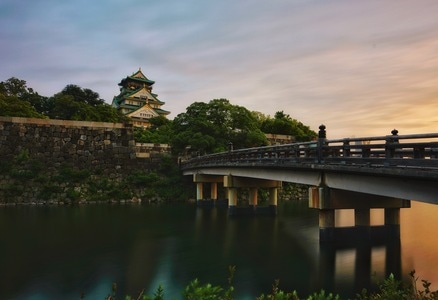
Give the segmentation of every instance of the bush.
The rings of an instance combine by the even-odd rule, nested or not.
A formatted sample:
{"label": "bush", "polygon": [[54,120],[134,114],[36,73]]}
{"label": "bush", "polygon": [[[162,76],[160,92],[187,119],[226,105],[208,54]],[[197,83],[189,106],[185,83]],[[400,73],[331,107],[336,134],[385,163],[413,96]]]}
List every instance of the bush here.
{"label": "bush", "polygon": [[[421,280],[422,284],[424,290],[418,290],[417,285],[419,278],[415,276],[415,270],[410,272],[411,284],[405,286],[399,281],[392,274],[379,285],[379,290],[374,293],[368,294],[367,290],[363,289],[361,294],[357,294],[355,299],[360,300],[398,300],[402,299],[425,300],[438,300],[438,291],[431,291],[430,288],[431,283],[426,280]],[[230,266],[229,271],[230,275],[228,279],[229,287],[226,289],[220,286],[215,286],[209,283],[203,284],[197,279],[190,282],[183,291],[183,300],[232,300],[234,289],[232,282],[235,270],[235,266]],[[314,300],[337,300],[341,299],[339,295],[335,295],[331,293],[327,293],[323,290],[314,293],[305,298],[299,297],[297,291],[289,292],[285,292],[279,289],[279,280],[275,280],[273,285],[271,294],[265,295],[263,294],[256,298],[256,300],[297,300],[301,299]],[[143,290],[138,297],[134,298],[126,295],[125,300],[139,299],[148,300],[164,300],[164,288],[160,285],[152,297],[143,294]],[[116,300],[115,286],[117,285],[113,284],[113,294],[109,296],[105,300]]]}

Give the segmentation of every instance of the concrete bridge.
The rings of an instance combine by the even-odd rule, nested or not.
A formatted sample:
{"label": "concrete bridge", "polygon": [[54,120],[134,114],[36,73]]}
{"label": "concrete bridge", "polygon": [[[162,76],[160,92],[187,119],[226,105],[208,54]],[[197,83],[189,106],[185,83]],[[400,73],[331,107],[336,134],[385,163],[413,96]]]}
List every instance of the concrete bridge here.
{"label": "concrete bridge", "polygon": [[400,236],[400,208],[409,208],[411,200],[438,204],[438,133],[407,135],[398,135],[398,131],[394,129],[391,135],[359,138],[327,139],[325,125],[320,125],[317,141],[234,150],[231,144],[228,152],[195,157],[180,164],[184,175],[192,175],[197,187],[197,200],[202,203],[204,184],[210,184],[210,199],[216,201],[218,184],[222,184],[227,191],[229,212],[234,215],[238,210],[237,202],[239,189],[249,189],[249,209],[257,213],[258,188],[269,188],[269,201],[270,211],[275,213],[277,204],[277,193],[283,182],[291,182],[309,186],[309,207],[319,209],[320,241],[332,241],[337,239],[339,230],[335,226],[335,209],[355,209],[355,229],[373,235],[373,231],[370,225],[370,208],[381,208],[385,210],[385,218],[384,231],[393,235]]}

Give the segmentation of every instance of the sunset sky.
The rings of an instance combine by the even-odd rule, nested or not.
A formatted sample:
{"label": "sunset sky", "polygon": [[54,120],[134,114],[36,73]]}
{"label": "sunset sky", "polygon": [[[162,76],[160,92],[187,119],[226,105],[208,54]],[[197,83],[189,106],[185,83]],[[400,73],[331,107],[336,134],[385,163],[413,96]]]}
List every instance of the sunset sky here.
{"label": "sunset sky", "polygon": [[219,1],[191,0],[74,0],[70,1],[48,0],[1,0],[0,5],[0,82],[14,76],[27,81],[27,85],[47,97],[60,91],[69,83],[94,90],[109,103],[119,91],[117,83],[140,68],[148,78],[155,81],[154,91],[165,104],[164,109],[171,111],[170,120],[196,100],[206,102],[216,98],[227,98],[234,104],[272,116],[278,111],[283,111],[317,131],[320,124],[327,125],[328,138],[390,134],[391,129],[397,128],[401,134],[438,132],[438,0],[419,0],[315,1],[297,0],[249,1],[223,0]]}

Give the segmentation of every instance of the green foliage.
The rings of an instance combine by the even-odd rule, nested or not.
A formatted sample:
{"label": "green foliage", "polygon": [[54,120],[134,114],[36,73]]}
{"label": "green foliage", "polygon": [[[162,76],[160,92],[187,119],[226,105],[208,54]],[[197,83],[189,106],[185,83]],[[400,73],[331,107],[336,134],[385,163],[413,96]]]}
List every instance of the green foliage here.
{"label": "green foliage", "polygon": [[73,167],[69,165],[64,165],[60,168],[59,172],[59,174],[56,178],[56,181],[61,182],[66,182],[75,183],[84,182],[90,175],[90,171],[85,169],[82,170],[78,170]]}
{"label": "green foliage", "polygon": [[183,299],[190,300],[213,300],[218,299],[229,300],[233,300],[232,295],[234,291],[234,287],[233,287],[232,283],[234,276],[235,270],[235,266],[229,266],[228,288],[226,290],[220,286],[214,286],[209,283],[203,284],[202,285],[198,279],[193,280],[184,290],[183,295]]}
{"label": "green foliage", "polygon": [[24,162],[28,160],[29,158],[29,151],[28,149],[24,149],[20,151],[17,155],[15,159],[16,162],[19,163],[19,164]]}
{"label": "green foliage", "polygon": [[39,174],[43,167],[42,162],[35,160],[29,158],[29,149],[24,149],[19,152],[10,165],[9,174],[12,178],[17,180],[24,181],[30,180],[36,178]]}
{"label": "green foliage", "polygon": [[[417,285],[418,277],[415,277],[415,271],[411,271],[410,275],[412,280],[411,285],[403,286],[400,281],[396,280],[393,273],[379,285],[379,289],[376,293],[368,294],[365,289],[353,299],[362,300],[395,300],[404,299],[427,300],[438,300],[438,291],[430,291],[430,283],[426,280],[421,280],[424,290],[418,290]],[[202,284],[197,278],[190,282],[184,289],[182,295],[184,300],[232,300],[234,291],[232,283],[235,271],[235,266],[229,266],[228,288],[226,289],[220,286],[215,286],[209,283]],[[260,300],[297,300],[301,299],[314,300],[341,300],[340,296],[322,290],[313,293],[306,297],[300,297],[296,291],[290,292],[282,291],[279,287],[279,281],[277,278],[272,286],[272,290],[270,294],[262,294],[255,299]],[[160,284],[152,298],[144,294],[144,289],[136,299],[151,300],[164,300],[164,290]],[[116,292],[114,283],[112,289],[113,293],[106,298],[108,300],[116,300]],[[124,300],[130,300],[135,299],[130,296],[126,296]]]}
{"label": "green foliage", "polygon": [[122,182],[112,181],[105,178],[102,178],[98,180],[93,180],[91,179],[87,181],[88,188],[87,193],[82,197],[88,201],[111,201],[128,200],[132,199],[134,187],[129,185],[127,182]]}
{"label": "green foliage", "polygon": [[48,100],[51,102],[51,109],[48,113],[49,117],[53,119],[73,120],[82,121],[112,122],[123,122],[127,121],[127,118],[114,108],[107,104],[91,105],[85,102],[78,101],[71,95],[67,95],[62,93],[58,93]]}
{"label": "green foliage", "polygon": [[172,130],[171,121],[166,118],[162,116],[157,116],[159,117],[154,117],[149,120],[152,125],[148,128],[134,127],[134,137],[136,142],[141,143],[153,143],[168,144],[171,142],[172,134]]}
{"label": "green foliage", "polygon": [[201,153],[212,153],[221,151],[225,151],[228,147],[228,143],[233,143],[235,149],[264,145],[267,143],[266,138],[259,128],[256,117],[244,107],[233,105],[226,99],[214,99],[208,103],[200,102],[196,102],[190,105],[185,112],[178,115],[173,121],[173,129],[174,135],[171,142],[173,150],[177,153],[183,153],[186,147],[190,146],[192,151],[197,151]]}
{"label": "green foliage", "polygon": [[338,296],[340,295],[334,295],[331,293],[325,294],[327,293],[323,290],[322,290],[318,293],[316,292],[311,295],[306,299],[309,300],[338,300],[342,299]]}
{"label": "green foliage", "polygon": [[26,117],[39,118],[45,118],[44,114],[47,98],[39,95],[39,94],[33,91],[33,89],[26,86],[26,81],[12,77],[4,82],[0,82],[0,114],[4,116]]}
{"label": "green foliage", "polygon": [[410,272],[411,282],[409,285],[403,285],[401,281],[397,280],[393,274],[391,273],[388,278],[383,281],[379,286],[379,290],[375,293],[369,294],[366,289],[362,290],[361,294],[356,295],[356,299],[361,300],[378,300],[382,299],[387,300],[412,299],[419,300],[438,300],[438,291],[431,291],[430,288],[431,283],[426,280],[421,280],[423,288],[423,290],[419,290],[417,285],[419,278],[415,276],[415,270]]}
{"label": "green foliage", "polygon": [[55,194],[62,193],[63,191],[63,190],[59,185],[55,185],[49,184],[51,185],[43,186],[42,188],[39,194],[38,193],[38,198],[44,200],[50,200]]}
{"label": "green foliage", "polygon": [[109,122],[129,122],[129,119],[119,111],[110,105],[106,104],[104,100],[99,97],[99,94],[89,89],[84,88],[71,84],[66,86],[61,92],[56,94],[49,98],[41,96],[26,86],[26,81],[12,77],[4,82],[0,82],[0,115],[14,117],[49,118],[56,119],[86,121]]}
{"label": "green foliage", "polygon": [[104,100],[99,98],[99,94],[89,89],[83,89],[76,85],[67,85],[61,92],[48,99],[50,109],[47,111],[48,117],[55,119],[86,121],[109,122],[128,122],[129,119],[116,109],[105,103]]}
{"label": "green foliage", "polygon": [[264,119],[261,123],[261,130],[266,133],[280,134],[296,136],[295,137],[297,141],[309,141],[318,136],[317,135],[316,132],[312,131],[309,127],[300,122],[295,119],[292,119],[289,115],[284,113],[282,110],[276,113],[274,118],[269,117]]}
{"label": "green foliage", "polygon": [[21,100],[15,96],[7,96],[0,94],[0,115],[5,116],[14,117],[37,118],[46,118],[42,114],[38,113],[32,105],[28,102]]}
{"label": "green foliage", "polygon": [[81,197],[81,193],[75,189],[73,188],[69,188],[65,190],[66,194],[66,197],[72,201],[78,201]]}
{"label": "green foliage", "polygon": [[12,170],[12,167],[14,162],[10,160],[2,159],[0,161],[0,173],[2,174],[6,174]]}
{"label": "green foliage", "polygon": [[300,299],[296,291],[294,291],[290,293],[285,292],[279,289],[279,281],[277,278],[274,283],[272,287],[272,293],[265,296],[264,294],[263,294],[255,299],[260,300],[298,300]]}
{"label": "green foliage", "polygon": [[1,189],[5,198],[6,202],[14,202],[15,197],[22,195],[23,191],[23,189],[19,186],[16,184],[6,184],[2,186]]}
{"label": "green foliage", "polygon": [[75,101],[79,103],[83,103],[87,104],[91,106],[96,106],[104,104],[105,102],[104,100],[100,98],[98,93],[86,88],[82,88],[78,86],[73,84],[68,84],[61,92],[61,94],[66,95],[71,95],[74,100]]}
{"label": "green foliage", "polygon": [[199,279],[194,279],[185,289],[183,295],[183,299],[190,300],[210,300],[221,299],[220,296],[222,294],[223,290],[224,289],[219,286],[214,286],[208,283],[203,285],[197,280]]}
{"label": "green foliage", "polygon": [[147,172],[149,173],[142,171],[135,171],[130,175],[129,175],[127,179],[128,183],[129,183],[135,186],[142,187],[151,187],[156,185],[160,180],[159,175],[155,172]]}
{"label": "green foliage", "polygon": [[33,93],[33,89],[27,88],[26,81],[13,77],[12,77],[8,79],[8,80],[0,82],[0,94],[6,95],[9,96],[14,96],[18,98],[20,98],[26,95],[27,94]]}

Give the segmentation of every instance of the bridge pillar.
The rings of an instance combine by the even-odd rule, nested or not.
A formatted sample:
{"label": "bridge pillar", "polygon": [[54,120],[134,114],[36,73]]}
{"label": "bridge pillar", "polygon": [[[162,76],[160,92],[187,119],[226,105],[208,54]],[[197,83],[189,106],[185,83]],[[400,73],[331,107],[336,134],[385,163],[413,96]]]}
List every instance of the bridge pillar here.
{"label": "bridge pillar", "polygon": [[400,208],[385,208],[384,213],[384,219],[385,225],[388,229],[388,235],[396,237],[400,237]]}
{"label": "bridge pillar", "polygon": [[[319,209],[320,242],[324,242],[339,241],[348,239],[365,240],[373,238],[381,239],[387,237],[396,238],[400,238],[400,208],[406,208],[410,207],[410,201],[401,199],[335,189],[324,186],[319,187],[313,187],[309,188],[309,207]],[[355,213],[355,227],[347,227],[335,228],[335,209],[354,209]],[[383,208],[385,212],[385,221],[383,226],[370,226],[370,208]]]}
{"label": "bridge pillar", "polygon": [[237,207],[237,188],[231,187],[229,187],[227,191],[228,193],[228,207],[229,213],[230,215],[234,215],[236,213]]}
{"label": "bridge pillar", "polygon": [[197,199],[195,200],[199,201],[203,199],[203,184],[202,182],[198,182],[196,183],[197,191],[196,189],[197,194],[195,195],[197,195]]}
{"label": "bridge pillar", "polygon": [[[255,178],[241,177],[229,175],[225,175],[223,180],[224,184],[224,187],[228,188],[229,214],[249,214],[270,213],[268,214],[276,213],[278,188],[281,187],[281,181],[260,179]],[[249,207],[241,207],[237,208],[237,188],[242,188],[249,189]],[[258,203],[258,188],[265,188],[269,189],[269,207],[257,207]]]}
{"label": "bridge pillar", "polygon": [[335,237],[335,210],[333,209],[322,209],[320,210],[319,211],[319,228],[320,242],[326,242],[333,241]]}
{"label": "bridge pillar", "polygon": [[258,201],[258,189],[253,187],[249,189],[249,205],[253,207],[255,209],[257,207]]}
{"label": "bridge pillar", "polygon": [[212,200],[215,201],[217,200],[217,182],[211,182],[210,185],[211,196],[210,194]]}
{"label": "bridge pillar", "polygon": [[[215,203],[217,199],[218,183],[223,182],[223,176],[215,175],[197,174],[193,174],[193,180],[196,184],[196,198],[198,204],[213,204]],[[204,199],[204,184],[209,182],[210,186],[210,199]]]}
{"label": "bridge pillar", "polygon": [[276,187],[272,187],[270,188],[269,189],[269,203],[270,209],[272,212],[272,213],[276,214],[277,210],[278,192],[278,188]]}

